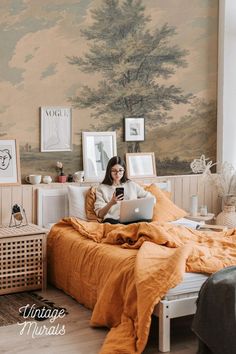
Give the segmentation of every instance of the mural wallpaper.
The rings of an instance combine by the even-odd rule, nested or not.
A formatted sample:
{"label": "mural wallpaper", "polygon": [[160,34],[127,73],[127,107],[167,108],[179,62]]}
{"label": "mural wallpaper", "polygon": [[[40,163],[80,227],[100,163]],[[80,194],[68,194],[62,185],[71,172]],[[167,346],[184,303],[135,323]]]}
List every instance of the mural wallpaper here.
{"label": "mural wallpaper", "polygon": [[[155,152],[158,175],[190,173],[189,162],[203,154],[214,160],[216,159],[216,119],[217,63],[218,0],[179,0],[175,2],[171,0],[44,0],[40,1],[22,0],[13,0],[0,2],[0,36],[2,51],[0,59],[0,137],[4,139],[9,137],[17,139],[20,146],[21,166],[22,177],[30,173],[50,174],[56,177],[56,161],[62,161],[67,174],[83,169],[81,131],[116,131],[118,155],[123,155],[127,152]],[[61,152],[40,152],[40,110],[41,106],[62,106],[72,107],[73,143],[73,151]],[[145,117],[145,141],[137,143],[124,142],[124,117]]]}

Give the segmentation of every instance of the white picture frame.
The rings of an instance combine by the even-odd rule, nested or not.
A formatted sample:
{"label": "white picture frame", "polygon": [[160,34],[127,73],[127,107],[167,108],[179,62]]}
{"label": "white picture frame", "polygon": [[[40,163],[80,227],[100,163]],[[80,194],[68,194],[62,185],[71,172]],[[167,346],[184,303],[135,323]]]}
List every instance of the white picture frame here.
{"label": "white picture frame", "polygon": [[145,140],[145,135],[144,118],[124,118],[125,138],[124,140],[128,142],[143,141]]}
{"label": "white picture frame", "polygon": [[72,151],[72,111],[71,107],[59,106],[46,106],[40,108],[41,137],[41,152],[71,151]]}
{"label": "white picture frame", "polygon": [[17,185],[21,184],[20,167],[20,162],[18,145],[16,139],[0,139],[0,185],[4,186],[5,185]]}
{"label": "white picture frame", "polygon": [[149,177],[156,177],[156,171],[155,156],[154,152],[148,152],[146,153],[126,153],[127,177],[131,179],[140,178],[138,179]]}
{"label": "white picture frame", "polygon": [[82,132],[83,159],[84,179],[86,181],[92,182],[93,181],[102,181],[105,175],[107,164],[110,158],[117,155],[116,132]]}

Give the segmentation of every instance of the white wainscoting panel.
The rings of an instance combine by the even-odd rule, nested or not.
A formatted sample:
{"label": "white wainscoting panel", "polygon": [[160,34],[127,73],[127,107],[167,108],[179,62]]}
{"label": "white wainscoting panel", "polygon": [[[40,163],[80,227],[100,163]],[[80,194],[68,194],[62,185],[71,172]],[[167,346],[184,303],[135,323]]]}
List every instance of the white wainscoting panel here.
{"label": "white wainscoting panel", "polygon": [[33,198],[32,190],[33,192],[33,186],[27,185],[22,185],[18,186],[0,187],[0,224],[4,225],[8,225],[10,221],[11,215],[12,206],[17,203],[24,207],[29,222],[33,222],[32,216],[33,208],[33,201],[32,196]]}
{"label": "white wainscoting panel", "polygon": [[[213,212],[217,215],[220,210],[220,202],[215,187],[209,184],[203,183],[201,175],[179,175],[177,176],[163,176],[136,181],[138,182],[149,183],[165,181],[170,180],[171,186],[172,200],[180,207],[188,211],[189,209],[191,195],[196,194],[198,195],[199,205],[207,205],[209,212]],[[0,224],[9,224],[11,213],[12,204],[18,203],[24,207],[28,221],[35,223],[37,222],[37,194],[36,192],[37,188],[67,188],[68,183],[53,183],[49,184],[31,185],[9,186],[0,187]],[[96,185],[96,183],[80,183],[79,185]]]}

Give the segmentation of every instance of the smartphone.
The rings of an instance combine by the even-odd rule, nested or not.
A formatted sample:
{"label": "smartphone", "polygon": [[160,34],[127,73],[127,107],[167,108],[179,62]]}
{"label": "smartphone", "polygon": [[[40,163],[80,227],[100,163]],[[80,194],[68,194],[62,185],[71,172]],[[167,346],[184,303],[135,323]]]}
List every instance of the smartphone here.
{"label": "smartphone", "polygon": [[124,195],[124,187],[117,187],[116,190],[116,197],[118,197],[120,195]]}

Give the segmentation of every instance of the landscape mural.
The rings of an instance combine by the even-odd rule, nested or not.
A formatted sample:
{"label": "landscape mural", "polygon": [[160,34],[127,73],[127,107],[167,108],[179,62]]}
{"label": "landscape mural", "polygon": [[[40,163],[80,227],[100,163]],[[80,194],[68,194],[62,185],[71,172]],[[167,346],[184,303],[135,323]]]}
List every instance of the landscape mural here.
{"label": "landscape mural", "polygon": [[[127,152],[155,152],[157,175],[186,174],[191,172],[189,165],[192,160],[203,154],[216,161],[216,121],[218,1],[210,0],[179,0],[175,2],[167,0],[44,0],[39,2],[27,0],[2,1],[0,7],[1,45],[3,50],[0,59],[0,135],[2,139],[16,138],[20,146],[21,168],[22,178],[29,173],[51,174],[56,177],[56,161],[62,161],[67,174],[83,169],[81,131],[116,131],[118,154],[122,156]],[[40,152],[40,106],[65,106],[72,107],[73,141],[73,150],[65,152]],[[124,117],[145,117],[145,141],[136,143],[124,142]]]}

